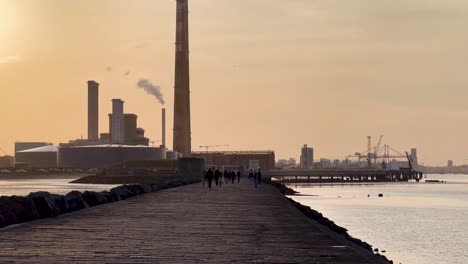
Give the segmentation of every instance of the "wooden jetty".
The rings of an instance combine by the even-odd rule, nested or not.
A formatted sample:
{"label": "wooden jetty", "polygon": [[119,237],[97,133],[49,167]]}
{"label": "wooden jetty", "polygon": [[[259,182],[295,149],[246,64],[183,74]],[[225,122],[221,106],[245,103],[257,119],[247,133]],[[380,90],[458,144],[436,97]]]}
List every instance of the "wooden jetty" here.
{"label": "wooden jetty", "polygon": [[55,218],[28,223],[20,226],[0,230],[0,263],[253,263],[344,263],[348,264],[377,263],[387,263],[368,251],[352,243],[302,214],[273,186],[264,183],[259,191],[255,191],[246,180],[239,184],[228,185],[210,190],[200,184],[186,186],[148,194],[116,203],[99,206]]}
{"label": "wooden jetty", "polygon": [[408,169],[393,170],[385,169],[314,169],[306,170],[299,169],[295,170],[272,170],[264,171],[264,175],[275,181],[286,183],[323,183],[346,182],[350,183],[357,182],[403,182],[411,180],[419,181],[423,177],[423,173]]}

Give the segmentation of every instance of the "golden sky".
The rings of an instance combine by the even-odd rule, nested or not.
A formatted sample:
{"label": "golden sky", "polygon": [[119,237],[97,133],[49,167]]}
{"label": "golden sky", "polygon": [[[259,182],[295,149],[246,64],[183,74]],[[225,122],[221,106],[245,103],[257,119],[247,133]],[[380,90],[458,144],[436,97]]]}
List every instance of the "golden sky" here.
{"label": "golden sky", "polygon": [[[278,158],[298,157],[302,145],[307,143],[316,149],[316,157],[341,158],[366,148],[366,136],[384,136],[384,142],[403,152],[417,146],[421,162],[434,165],[452,158],[457,164],[468,163],[468,72],[468,1],[461,0],[209,0],[191,0],[190,5],[192,130],[193,149],[197,150],[199,145],[229,144],[231,150],[274,149]],[[125,112],[139,114],[139,122],[152,140],[160,140],[160,104],[135,86],[139,78],[147,78],[161,86],[167,103],[168,113],[172,113],[174,62],[175,0],[0,0],[0,146],[11,154],[14,141],[37,141],[64,142],[87,135],[86,81],[95,80],[101,84],[100,111],[100,132],[107,132],[107,113],[111,111],[111,98],[122,98],[125,102]],[[169,132],[168,143],[173,141]],[[168,131],[173,128],[170,121]]]}

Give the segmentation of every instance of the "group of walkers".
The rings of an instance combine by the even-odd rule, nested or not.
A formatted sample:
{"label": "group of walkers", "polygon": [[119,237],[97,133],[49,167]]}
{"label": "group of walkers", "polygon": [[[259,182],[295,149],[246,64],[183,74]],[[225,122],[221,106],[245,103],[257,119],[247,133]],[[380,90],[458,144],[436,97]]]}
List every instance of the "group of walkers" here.
{"label": "group of walkers", "polygon": [[212,188],[213,180],[214,180],[215,185],[219,187],[222,187],[223,182],[226,184],[230,183],[233,184],[237,181],[238,182],[240,182],[241,175],[240,171],[230,171],[224,170],[224,172],[222,172],[218,169],[210,168],[209,169],[205,174],[203,184],[204,186],[206,181],[210,190]]}
{"label": "group of walkers", "polygon": [[253,182],[253,185],[255,189],[258,189],[262,182],[262,173],[260,168],[257,170],[251,170],[249,174],[249,179],[251,186]]}
{"label": "group of walkers", "polygon": [[[241,171],[232,171],[224,170],[224,172],[218,169],[210,168],[206,171],[203,182],[204,187],[206,182],[209,189],[212,189],[213,182],[218,187],[222,187],[223,181],[225,185],[230,183],[233,184],[237,181],[239,184],[241,177]],[[262,173],[260,169],[256,170],[251,170],[248,177],[249,179],[250,185],[254,187],[255,189],[259,189],[259,187],[262,183]]]}

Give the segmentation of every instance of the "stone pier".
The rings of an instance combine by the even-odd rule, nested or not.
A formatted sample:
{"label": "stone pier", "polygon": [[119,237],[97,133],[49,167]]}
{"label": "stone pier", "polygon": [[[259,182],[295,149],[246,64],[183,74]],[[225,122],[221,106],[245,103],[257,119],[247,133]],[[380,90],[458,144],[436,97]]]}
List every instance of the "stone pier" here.
{"label": "stone pier", "polygon": [[306,217],[272,186],[264,184],[258,192],[251,187],[246,179],[240,184],[228,185],[210,190],[200,184],[191,185],[147,194],[123,201],[99,206],[51,219],[42,220],[0,230],[0,263],[345,263],[349,264],[376,263],[386,263],[368,251],[335,234],[316,222]]}

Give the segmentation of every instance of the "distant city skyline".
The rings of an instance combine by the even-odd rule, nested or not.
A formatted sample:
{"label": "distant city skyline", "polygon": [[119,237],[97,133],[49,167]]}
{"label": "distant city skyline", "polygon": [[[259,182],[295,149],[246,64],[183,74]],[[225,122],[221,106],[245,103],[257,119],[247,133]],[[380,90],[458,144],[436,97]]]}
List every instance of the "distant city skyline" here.
{"label": "distant city skyline", "polygon": [[[468,20],[468,2],[460,0],[437,1],[433,0],[353,0],[347,1],[267,0],[197,0],[190,3],[192,138],[192,150],[197,151],[200,145],[230,145],[229,150],[276,150],[277,159],[293,157],[298,160],[303,144],[313,147],[315,157],[344,159],[347,155],[366,150],[366,137],[372,135],[375,141],[384,134],[384,142],[401,151],[417,148],[420,163],[446,165],[449,159],[456,165],[468,163],[468,104],[468,77],[465,71],[468,66],[468,36],[465,31]],[[161,107],[156,99],[137,90],[136,83],[142,78],[150,80],[160,86],[166,100],[168,120],[172,120],[174,76],[175,1],[152,1],[148,0],[116,1],[0,0],[0,147],[13,155],[14,141],[41,141],[57,143],[87,136],[87,80],[100,82],[99,123],[100,132],[105,132],[113,97],[125,100],[125,111],[139,115],[139,122],[147,131],[147,136],[156,141],[161,139]],[[172,142],[172,122],[168,122],[167,142]]]}

